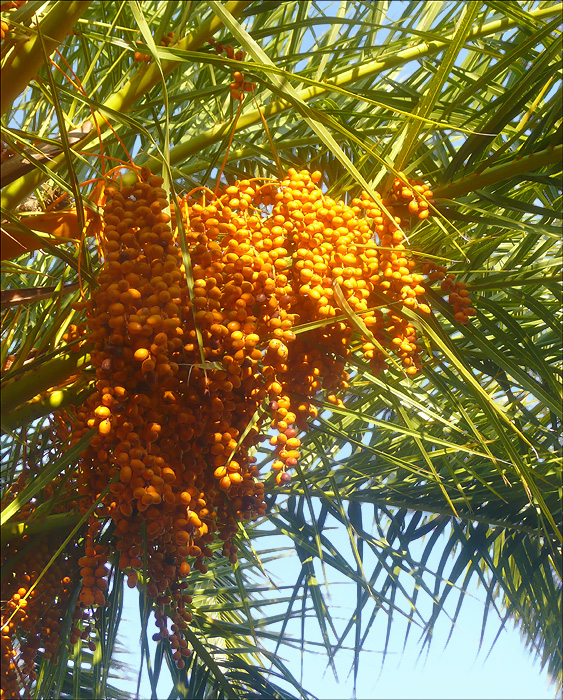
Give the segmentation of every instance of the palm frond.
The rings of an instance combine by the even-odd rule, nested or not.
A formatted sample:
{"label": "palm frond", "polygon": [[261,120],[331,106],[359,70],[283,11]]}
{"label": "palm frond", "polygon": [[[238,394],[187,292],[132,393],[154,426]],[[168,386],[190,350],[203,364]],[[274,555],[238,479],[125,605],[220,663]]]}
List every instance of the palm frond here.
{"label": "palm frond", "polygon": [[[235,569],[214,544],[206,575],[192,570],[187,579],[195,604],[187,633],[193,652],[178,670],[169,640],[150,641],[151,610],[144,606],[139,635],[154,697],[165,663],[173,680],[168,697],[313,697],[302,687],[291,659],[316,654],[332,669],[340,649],[354,649],[352,674],[355,683],[373,627],[384,617],[383,661],[398,619],[427,646],[439,621],[450,618],[452,636],[473,580],[485,590],[482,630],[516,621],[528,649],[561,686],[561,423],[562,387],[561,306],[561,4],[553,2],[485,3],[343,3],[230,1],[225,3],[137,1],[126,3],[29,3],[1,14],[9,29],[2,43],[2,400],[1,458],[3,585],[11,586],[33,545],[51,540],[50,556],[75,528],[74,544],[85,545],[81,520],[60,501],[60,483],[73,483],[75,463],[88,438],[68,449],[56,416],[83,404],[94,387],[95,369],[82,343],[80,301],[93,293],[101,262],[94,233],[100,221],[96,193],[116,166],[124,184],[135,181],[132,163],[163,173],[175,193],[249,177],[280,177],[279,168],[321,170],[326,195],[349,202],[362,193],[388,190],[395,177],[420,178],[432,186],[431,216],[410,227],[407,240],[419,259],[446,265],[470,290],[477,314],[471,324],[461,326],[439,290],[427,290],[433,315],[403,314],[419,331],[426,354],[422,374],[409,379],[393,361],[376,377],[360,351],[369,329],[345,302],[341,318],[352,326],[349,387],[342,393],[343,407],[318,397],[318,414],[301,443],[301,459],[291,486],[264,479],[268,513],[239,529]],[[59,663],[37,658],[30,697],[129,697],[111,685],[123,598],[124,575],[113,558],[108,608],[100,610],[95,627],[72,645],[76,591],[61,621]],[[229,96],[230,75],[239,68],[256,87],[239,108]],[[283,554],[295,558],[295,576],[276,587],[267,571]],[[350,582],[354,610],[340,621],[334,580]],[[247,50],[244,62],[216,52],[211,41]],[[185,269],[193,292],[189,248],[178,216]],[[273,455],[260,448],[257,465],[267,468]],[[152,59],[149,64],[134,60],[135,51]],[[143,601],[147,586],[141,574],[138,587]]]}

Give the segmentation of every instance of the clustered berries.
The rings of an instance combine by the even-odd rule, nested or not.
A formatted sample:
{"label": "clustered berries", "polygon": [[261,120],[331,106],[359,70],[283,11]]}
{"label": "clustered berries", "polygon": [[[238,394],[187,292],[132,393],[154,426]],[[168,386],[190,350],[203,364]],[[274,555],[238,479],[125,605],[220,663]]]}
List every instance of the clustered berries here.
{"label": "clustered berries", "polygon": [[70,324],[62,337],[63,341],[69,345],[69,352],[81,352],[88,337],[88,330],[85,323],[79,323],[78,325]]}
{"label": "clustered berries", "polygon": [[[61,624],[73,590],[78,572],[76,564],[77,547],[71,547],[64,551],[48,570],[36,589],[31,587],[51,558],[53,551],[52,547],[57,547],[62,543],[56,537],[48,542],[44,539],[33,547],[32,557],[28,552],[26,558],[19,561],[6,584],[2,586],[1,646],[2,683],[0,698],[10,699],[20,697],[20,682],[25,678],[25,685],[36,680],[35,661],[37,654],[57,664]],[[17,551],[8,544],[9,555],[15,556]],[[22,549],[28,542],[24,536],[19,544]]]}
{"label": "clustered berries", "polygon": [[230,60],[235,60],[240,61],[244,60],[246,53],[242,50],[235,51],[233,47],[229,45],[223,45],[213,40],[209,40],[209,43],[214,46],[218,55],[220,55],[224,52]]}
{"label": "clustered berries", "polygon": [[[170,31],[162,37],[159,43],[160,46],[168,46],[174,41],[175,35],[174,31]],[[143,62],[148,63],[152,60],[152,56],[136,51],[134,55],[134,61],[139,63]]]}
{"label": "clustered berries", "polygon": [[[63,537],[57,533],[47,536],[23,536],[3,544],[2,553],[3,574],[1,591],[2,605],[0,619],[0,631],[1,676],[0,699],[7,700],[20,697],[22,687],[30,698],[29,685],[36,680],[35,662],[38,655],[57,664],[58,658],[61,628],[79,573],[79,545],[75,542],[69,542],[56,560],[46,571],[43,577],[38,579],[54,553],[62,543]],[[5,498],[2,508],[15,498],[25,487],[28,469],[20,474]],[[38,502],[23,505],[18,514],[20,522],[27,522],[35,512]],[[44,488],[43,496],[46,501],[54,496],[55,489],[62,487],[60,480]],[[76,506],[76,501],[71,499],[65,503],[54,507],[53,513],[66,512]],[[7,562],[16,562],[11,569],[7,570]],[[67,495],[73,491],[68,488]]]}
{"label": "clustered berries", "polygon": [[[345,368],[350,355],[358,349],[374,375],[383,372],[395,355],[406,375],[415,376],[422,367],[421,350],[411,312],[431,314],[426,294],[428,282],[440,280],[454,307],[455,319],[464,324],[473,313],[465,286],[408,246],[404,232],[412,218],[427,219],[434,201],[427,185],[408,182],[401,173],[388,197],[372,199],[366,192],[347,203],[327,197],[320,188],[321,173],[290,169],[285,180],[243,179],[214,193],[200,187],[170,208],[162,180],[143,167],[135,186],[107,185],[101,244],[104,258],[96,289],[86,304],[91,361],[95,369],[95,392],[71,415],[60,411],[57,418],[60,437],[74,443],[93,429],[97,431],[80,460],[77,482],[69,481],[83,513],[100,500],[88,521],[83,554],[76,562],[82,582],[71,639],[89,638],[88,611],[106,605],[110,556],[115,553],[132,589],[141,580],[153,602],[158,639],[169,639],[177,667],[182,669],[190,652],[182,632],[192,619],[186,577],[194,569],[203,574],[220,541],[222,554],[235,564],[237,522],[265,515],[264,489],[252,451],[269,431],[273,452],[272,468],[277,486],[286,485],[300,457],[301,437],[317,414],[320,400],[341,406],[350,377]],[[84,325],[68,328],[67,341],[85,337]],[[183,237],[189,255],[183,259],[178,237]],[[18,621],[2,634],[12,640]]]}
{"label": "clustered berries", "polygon": [[[0,5],[0,11],[4,12],[7,11],[18,8],[25,4],[26,0],[13,0],[9,2],[5,2]],[[6,21],[2,20],[0,22],[0,41],[3,41],[6,36],[9,33],[10,27]]]}
{"label": "clustered berries", "polygon": [[17,9],[25,4],[27,0],[10,0],[12,1],[2,3],[0,6],[0,11],[5,12],[3,11],[8,11],[12,9]]}
{"label": "clustered berries", "polygon": [[[244,74],[239,71],[234,71],[232,75],[232,81],[230,85],[230,95],[233,100],[242,100],[245,92],[253,92],[256,88],[256,84],[244,81]],[[235,51],[232,46],[224,46],[221,44],[214,41],[209,42],[215,47],[218,54],[225,52],[227,58],[239,61],[243,61],[245,57],[245,52],[241,50]]]}
{"label": "clustered berries", "polygon": [[238,71],[234,71],[232,77],[232,81],[230,85],[230,95],[233,100],[242,100],[245,92],[253,92],[256,88],[256,83],[244,82],[244,75]]}
{"label": "clustered berries", "polygon": [[476,310],[472,307],[472,303],[465,283],[461,282],[455,282],[455,276],[450,273],[444,279],[441,285],[441,291],[449,294],[447,302],[453,306],[454,315],[454,319],[458,322],[465,325],[470,322],[470,317],[476,315]]}
{"label": "clustered berries", "polygon": [[[406,205],[410,214],[424,217],[433,196],[427,187],[395,184],[390,199],[373,201],[366,193],[348,205],[324,196],[318,185],[321,174],[290,170],[285,181],[242,180],[215,195],[205,192],[177,203],[174,216],[181,217],[190,254],[190,286],[171,222],[162,179],[144,171],[138,185],[107,188],[102,245],[105,257],[96,292],[87,304],[97,388],[71,426],[74,441],[94,426],[98,430],[82,460],[80,494],[98,496],[109,481],[111,493],[101,502],[98,515],[109,515],[114,522],[121,567],[137,582],[143,531],[149,540],[148,562],[149,592],[159,605],[172,594],[182,601],[180,578],[192,568],[185,558],[194,557],[194,567],[204,572],[216,535],[224,542],[223,554],[237,560],[231,538],[237,528],[236,520],[264,515],[263,491],[251,453],[269,414],[275,449],[273,467],[278,485],[286,482],[301,453],[299,434],[318,413],[314,402],[324,394],[330,402],[339,403],[338,390],[348,387],[345,361],[351,351],[352,325],[343,310],[348,309],[361,317],[366,330],[361,350],[375,373],[383,371],[388,351],[398,354],[407,375],[419,373],[421,362],[415,326],[401,314],[401,306],[428,314],[423,277],[407,248],[400,227],[409,221],[393,214],[394,208]],[[86,608],[102,599],[103,592],[89,574],[79,595]],[[309,323],[315,327],[305,334],[298,331]]]}

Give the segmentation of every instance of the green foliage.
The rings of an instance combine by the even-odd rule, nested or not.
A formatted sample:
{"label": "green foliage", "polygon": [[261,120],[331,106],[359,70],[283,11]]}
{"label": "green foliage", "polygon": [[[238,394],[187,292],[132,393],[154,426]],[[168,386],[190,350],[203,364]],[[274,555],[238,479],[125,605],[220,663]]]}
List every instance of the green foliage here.
{"label": "green foliage", "polygon": [[[48,62],[42,51],[38,69],[3,111],[2,139],[33,162],[2,189],[3,218],[20,217],[19,205],[31,195],[40,203],[45,178],[86,208],[93,184],[82,186],[130,157],[170,176],[178,193],[201,184],[212,186],[225,156],[224,180],[247,176],[278,177],[278,166],[319,169],[332,197],[356,197],[363,187],[383,190],[398,170],[432,183],[436,215],[408,233],[411,245],[445,263],[469,286],[478,314],[471,326],[460,326],[437,293],[432,298],[435,316],[421,327],[429,353],[422,375],[412,380],[391,365],[385,374],[374,378],[359,354],[352,359],[352,376],[342,409],[321,401],[319,415],[303,442],[303,456],[292,485],[279,489],[271,479],[265,485],[273,505],[263,522],[245,525],[239,537],[240,565],[237,569],[217,555],[206,576],[192,574],[197,613],[188,632],[194,653],[184,671],[176,671],[167,642],[160,641],[148,672],[154,689],[164,660],[175,682],[169,697],[309,697],[277,655],[276,644],[312,648],[304,631],[317,624],[329,660],[345,645],[355,648],[354,679],[362,660],[362,648],[377,615],[388,614],[386,651],[394,619],[405,619],[429,641],[435,624],[455,597],[452,632],[470,579],[478,579],[488,596],[482,625],[516,619],[526,644],[561,685],[561,226],[561,5],[553,2],[295,2],[81,2],[79,19]],[[2,363],[13,353],[16,361],[2,377],[10,412],[1,441],[3,494],[25,464],[34,466],[28,496],[41,492],[46,480],[75,467],[72,456],[49,429],[50,403],[30,415],[26,403],[38,391],[36,380],[69,357],[61,335],[82,317],[70,305],[80,297],[74,282],[89,290],[100,260],[90,238],[81,246],[51,246],[2,263],[2,289],[22,291],[57,284],[55,296],[2,307]],[[94,659],[76,644],[64,669],[43,668],[33,697],[122,697],[107,684],[121,607],[122,577],[114,573],[110,613],[101,619]],[[13,55],[32,34],[47,51],[32,17],[65,20],[65,3],[30,2],[9,15],[12,31],[2,46],[2,60],[10,65]],[[337,632],[320,573],[331,570],[356,584],[355,614]],[[256,95],[245,99],[238,121],[227,85],[239,63],[216,53],[208,39],[245,49],[244,78],[257,84]],[[298,554],[302,569],[289,591],[272,591],[262,573],[269,561],[289,549]],[[326,520],[340,523],[350,540],[350,558],[337,549],[326,534]],[[302,639],[291,638],[284,632],[292,620],[302,620]],[[183,42],[159,47],[162,35],[172,29]],[[154,58],[149,66],[132,61],[137,49]],[[3,513],[3,523],[24,504],[15,502]],[[52,159],[40,160],[46,146],[59,149]],[[65,135],[79,128],[87,135],[76,142]],[[32,365],[23,364],[33,347],[38,351]],[[33,214],[23,220],[33,231]]]}

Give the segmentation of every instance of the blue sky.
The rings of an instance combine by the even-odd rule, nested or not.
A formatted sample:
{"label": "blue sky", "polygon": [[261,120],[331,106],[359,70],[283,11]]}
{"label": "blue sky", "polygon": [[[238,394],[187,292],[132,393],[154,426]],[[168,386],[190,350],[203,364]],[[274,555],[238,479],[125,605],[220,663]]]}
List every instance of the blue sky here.
{"label": "blue sky", "polygon": [[[377,616],[361,651],[356,690],[356,699],[386,698],[393,700],[412,698],[471,700],[482,698],[493,700],[551,700],[557,697],[555,686],[551,685],[546,671],[526,648],[517,629],[510,623],[499,634],[500,620],[494,611],[490,611],[480,647],[485,596],[474,575],[468,586],[461,611],[450,639],[451,623],[448,615],[453,616],[459,593],[455,588],[436,625],[431,646],[422,648],[419,628],[412,627],[404,650],[406,625],[401,614],[394,615],[386,658],[382,665],[388,619],[381,611]],[[298,681],[321,700],[348,700],[354,697],[354,685],[352,672],[354,636],[353,630],[335,657],[338,680],[334,677],[323,649],[316,654],[306,653],[302,661],[299,651],[280,646],[279,655]],[[328,566],[325,570],[329,593],[327,597],[324,575],[317,561],[315,568],[318,583],[325,597],[337,630],[341,632],[355,611],[357,586]],[[264,565],[274,586],[295,586],[301,566],[288,537],[272,529],[275,534],[255,540],[254,545],[262,559],[266,560],[261,553],[284,547],[286,553]],[[139,607],[137,592],[125,588],[125,606],[118,640],[127,648],[127,654],[116,657],[135,668],[135,678],[114,684],[131,692],[136,692],[138,670],[140,666]],[[349,537],[344,527],[329,515],[323,528],[323,533],[348,562],[353,560]],[[437,569],[449,531],[439,538],[427,562],[429,571]],[[312,612],[306,623],[305,638],[320,645],[322,638]],[[157,698],[167,698],[172,688],[170,677],[164,663]],[[430,614],[433,601],[421,593],[416,605],[426,620]],[[409,546],[413,560],[419,560],[426,543],[424,537]],[[365,530],[378,537],[377,530],[366,506],[363,519]],[[300,639],[300,619],[289,622],[285,634]],[[363,557],[364,571],[369,576],[376,558],[366,549]],[[142,679],[140,698],[150,698],[150,687],[145,669]],[[401,573],[399,581],[408,592],[412,593],[413,579],[406,573]],[[264,607],[264,616],[285,613],[285,605]],[[253,583],[267,585],[267,580],[257,571]],[[408,612],[409,608],[398,594],[396,604]],[[362,617],[366,622],[372,609],[368,604]],[[272,595],[290,595],[288,591],[277,592],[272,588]],[[155,628],[152,619],[149,623],[149,639]],[[430,575],[425,582],[432,588],[435,580]],[[153,657],[156,644],[149,640]],[[270,629],[279,632],[279,625]],[[274,651],[273,642],[267,649]],[[346,447],[339,456],[347,454]]]}
{"label": "blue sky", "polygon": [[[512,625],[502,632],[491,650],[500,625],[493,612],[486,627],[481,652],[479,646],[484,606],[484,593],[473,582],[468,589],[459,619],[449,643],[445,646],[450,630],[450,622],[444,617],[438,622],[430,649],[421,652],[418,633],[413,629],[404,652],[403,645],[405,626],[398,620],[394,620],[388,654],[382,669],[381,663],[388,618],[380,614],[371,629],[360,658],[357,692],[357,699],[386,698],[400,700],[408,698],[471,700],[481,698],[496,700],[550,700],[557,697],[555,687],[549,685],[548,675],[525,649],[519,633]],[[305,655],[303,669],[303,685],[321,700],[343,700],[353,698],[352,651],[340,650],[335,658],[339,683],[327,666],[327,657],[321,653]],[[120,658],[138,671],[140,660],[138,640],[139,630],[139,609],[136,591],[126,590],[126,600],[119,638],[129,652]],[[330,609],[336,623],[349,619],[355,603],[355,584],[344,585],[329,569]],[[294,585],[299,569],[299,561],[294,557],[279,559],[266,565],[268,572],[277,585]],[[301,661],[299,652],[284,647],[279,654],[299,680]],[[172,687],[167,670],[163,667],[158,693],[159,698],[167,697]],[[343,551],[347,546],[347,536],[344,530],[331,530],[330,540]],[[129,681],[114,683],[119,687],[135,693],[137,682],[136,676]],[[141,686],[140,698],[150,698],[150,686],[145,672]],[[312,624],[306,628],[306,636],[313,641],[322,641],[316,627]],[[260,544],[264,549],[280,546],[279,537],[265,538]],[[288,633],[299,633],[298,627],[289,626]],[[412,585],[406,575],[401,579],[405,586]],[[319,585],[325,585],[319,569]],[[422,610],[428,609],[428,604],[421,601]],[[353,636],[346,643],[353,644]]]}

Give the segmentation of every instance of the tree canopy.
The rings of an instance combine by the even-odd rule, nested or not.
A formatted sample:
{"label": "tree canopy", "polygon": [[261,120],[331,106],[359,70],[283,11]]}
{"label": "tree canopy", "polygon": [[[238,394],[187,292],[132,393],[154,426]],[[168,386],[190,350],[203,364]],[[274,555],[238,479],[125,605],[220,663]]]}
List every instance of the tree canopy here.
{"label": "tree canopy", "polygon": [[[126,697],[111,684],[119,669],[114,654],[126,583],[139,591],[141,649],[154,693],[164,662],[173,677],[169,698],[314,697],[281,658],[284,646],[334,657],[343,647],[354,648],[354,679],[375,616],[387,616],[384,659],[394,622],[401,618],[428,643],[437,620],[449,616],[454,630],[470,580],[487,591],[482,627],[516,621],[526,645],[561,686],[561,155],[561,3],[551,2],[230,1],[30,2],[2,3],[2,334],[1,367],[2,697],[67,698]],[[335,622],[324,581],[329,570],[355,584],[355,611],[343,625]],[[267,563],[290,551],[302,562],[299,574],[286,590],[270,585]],[[334,546],[328,524],[347,532],[351,555]],[[156,612],[156,656],[148,652]],[[314,624],[322,640],[320,652],[309,636]],[[300,638],[286,633],[296,620],[302,623]]]}

